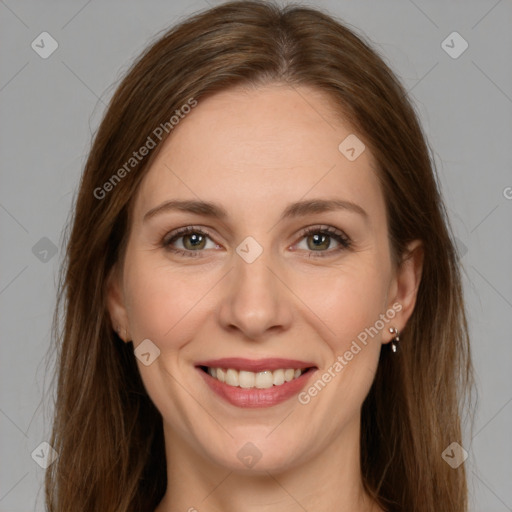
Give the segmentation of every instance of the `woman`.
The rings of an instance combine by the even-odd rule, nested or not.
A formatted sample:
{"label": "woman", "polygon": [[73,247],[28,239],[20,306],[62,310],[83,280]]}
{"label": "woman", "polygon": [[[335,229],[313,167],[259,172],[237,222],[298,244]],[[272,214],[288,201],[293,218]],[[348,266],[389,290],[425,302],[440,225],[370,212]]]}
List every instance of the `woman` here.
{"label": "woman", "polygon": [[471,382],[471,361],[458,262],[425,138],[404,89],[378,55],[362,39],[332,17],[313,9],[293,6],[283,8],[264,2],[231,2],[189,18],[160,38],[139,58],[116,91],[95,138],[81,182],[69,241],[58,309],[64,308],[64,325],[56,327],[60,342],[59,376],[52,445],[60,456],[46,474],[47,507],[52,511],[276,510],[461,512],[468,509],[464,464],[448,464],[442,453],[454,443],[462,444],[459,405]]}

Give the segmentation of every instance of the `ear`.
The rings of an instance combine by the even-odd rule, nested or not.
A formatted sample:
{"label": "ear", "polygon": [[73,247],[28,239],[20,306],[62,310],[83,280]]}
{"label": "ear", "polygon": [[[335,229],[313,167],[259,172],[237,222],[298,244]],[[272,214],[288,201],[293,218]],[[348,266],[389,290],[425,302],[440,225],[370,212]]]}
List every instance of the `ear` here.
{"label": "ear", "polygon": [[[396,272],[392,280],[389,293],[390,301],[388,307],[398,312],[389,326],[396,327],[400,332],[404,329],[413,311],[415,306],[423,269],[424,251],[422,240],[415,240],[409,243],[403,256],[401,261],[396,268]],[[384,342],[389,341],[393,338],[391,333],[387,332]]]}
{"label": "ear", "polygon": [[130,336],[128,330],[129,325],[127,312],[124,301],[124,296],[122,286],[122,277],[116,265],[111,270],[107,279],[107,306],[113,329],[123,341],[128,342],[130,341]]}

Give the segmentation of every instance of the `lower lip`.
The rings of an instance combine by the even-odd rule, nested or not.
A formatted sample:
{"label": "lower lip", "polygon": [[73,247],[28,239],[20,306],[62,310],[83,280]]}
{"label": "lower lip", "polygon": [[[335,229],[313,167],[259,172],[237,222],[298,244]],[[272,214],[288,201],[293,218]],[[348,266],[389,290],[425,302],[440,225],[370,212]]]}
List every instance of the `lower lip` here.
{"label": "lower lip", "polygon": [[228,385],[214,378],[200,368],[197,368],[207,384],[215,393],[232,405],[243,408],[258,408],[274,406],[285,401],[298,394],[305,386],[310,377],[315,371],[315,369],[311,369],[297,378],[278,386],[272,386],[271,388],[263,389],[254,388],[248,389]]}

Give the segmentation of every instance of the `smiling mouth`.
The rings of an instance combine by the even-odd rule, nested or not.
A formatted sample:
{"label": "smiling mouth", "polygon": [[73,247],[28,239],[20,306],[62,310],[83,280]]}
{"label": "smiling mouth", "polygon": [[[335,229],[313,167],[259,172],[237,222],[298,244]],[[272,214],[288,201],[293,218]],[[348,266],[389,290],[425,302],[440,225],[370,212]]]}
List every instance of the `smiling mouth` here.
{"label": "smiling mouth", "polygon": [[274,387],[278,387],[299,378],[304,374],[314,369],[316,367],[300,368],[285,368],[273,370],[265,370],[257,372],[238,370],[231,368],[217,368],[205,366],[198,366],[201,370],[208,374],[213,378],[229,386],[247,389],[268,389]]}

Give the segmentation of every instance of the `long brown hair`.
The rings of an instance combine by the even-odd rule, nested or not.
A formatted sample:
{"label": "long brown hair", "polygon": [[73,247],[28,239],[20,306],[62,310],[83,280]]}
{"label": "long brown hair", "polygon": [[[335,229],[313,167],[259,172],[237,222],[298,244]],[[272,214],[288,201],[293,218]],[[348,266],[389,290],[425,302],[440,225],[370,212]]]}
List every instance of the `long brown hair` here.
{"label": "long brown hair", "polygon": [[329,94],[340,114],[351,123],[378,163],[378,174],[385,197],[392,253],[400,259],[409,240],[422,239],[425,248],[422,277],[415,309],[401,335],[402,351],[397,357],[383,349],[375,380],[362,408],[361,453],[362,476],[365,487],[385,510],[409,512],[462,512],[467,510],[467,488],[464,464],[453,470],[440,456],[449,443],[461,440],[461,412],[473,379],[458,257],[436,178],[434,161],[407,93],[389,68],[364,39],[330,15],[311,8],[289,5],[283,8],[268,2],[241,1],[226,3],[186,19],[157,39],[134,63],[115,92],[94,139],[81,180],[63,266],[54,323],[58,373],[51,444],[60,456],[47,470],[45,484],[47,509],[51,512],[130,511],[153,510],[164,496],[167,482],[162,418],[145,391],[136,365],[132,345],[121,341],[113,330],[106,308],[106,283],[110,271],[123,257],[130,226],[130,209],[139,185],[170,131],[163,129],[156,148],[135,164],[125,165],[139,148],[184,105],[235,85],[259,86],[271,83],[313,86]]}

